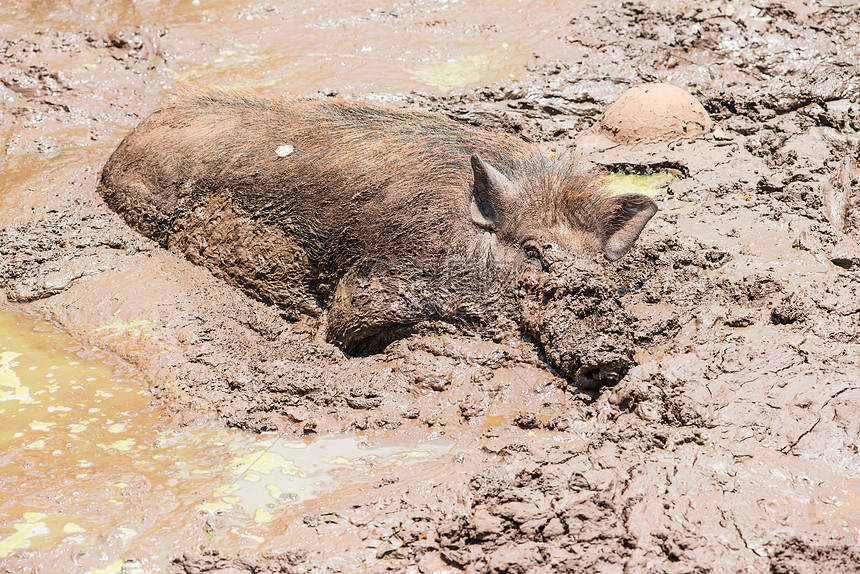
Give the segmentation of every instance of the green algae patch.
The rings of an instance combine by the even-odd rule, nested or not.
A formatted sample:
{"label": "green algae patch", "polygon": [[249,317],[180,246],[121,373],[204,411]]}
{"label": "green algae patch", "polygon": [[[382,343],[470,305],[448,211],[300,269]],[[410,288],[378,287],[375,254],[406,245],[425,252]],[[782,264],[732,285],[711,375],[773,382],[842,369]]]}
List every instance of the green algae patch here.
{"label": "green algae patch", "polygon": [[237,457],[227,466],[236,473],[242,475],[253,469],[256,473],[269,474],[275,471],[291,474],[297,474],[299,471],[292,461],[287,459],[282,455],[278,453],[265,451],[261,452],[257,451],[253,451]]}
{"label": "green algae patch", "polygon": [[[222,76],[233,73],[242,72],[248,79],[262,74],[247,73],[248,69],[258,68],[263,69],[272,60],[270,56],[262,52],[261,46],[257,43],[243,43],[230,41],[227,47],[220,49],[214,57],[208,60],[197,60],[194,65],[181,70],[166,66],[164,70],[168,77],[176,83],[194,83],[211,76]],[[260,80],[244,80],[226,83],[222,81],[219,85],[223,87],[232,89],[265,87],[277,84],[278,79]]]}
{"label": "green algae patch", "polygon": [[507,77],[513,77],[527,64],[534,59],[511,53],[507,44],[503,44],[494,50],[486,51],[458,60],[430,63],[425,65],[412,67],[404,70],[411,76],[425,85],[445,91],[461,88],[481,82],[497,80]]}
{"label": "green algae patch", "polygon": [[25,403],[32,403],[33,401],[28,387],[24,386],[13,368],[13,362],[19,357],[21,357],[21,353],[10,351],[5,351],[0,354],[0,402],[13,400]]}
{"label": "green algae patch", "polygon": [[442,441],[418,445],[418,449],[401,444],[369,445],[360,436],[323,436],[313,441],[279,439],[255,443],[249,452],[236,456],[228,465],[235,477],[231,482],[215,489],[206,501],[197,506],[198,510],[208,514],[249,516],[255,524],[276,523],[286,506],[313,499],[326,493],[354,483],[375,472],[420,462],[448,452],[452,446],[450,442]]}
{"label": "green algae patch", "polygon": [[274,518],[273,514],[267,510],[263,508],[259,508],[254,511],[253,519],[255,523],[267,523],[271,522]]}
{"label": "green algae patch", "polygon": [[126,321],[116,320],[97,327],[96,330],[101,331],[106,331],[114,335],[129,333],[137,334],[145,332],[151,332],[155,330],[156,323],[150,320],[136,319],[138,320]]}
{"label": "green algae patch", "polygon": [[49,430],[58,423],[54,422],[31,421],[28,425],[32,430],[36,430],[45,431]]}
{"label": "green algae patch", "polygon": [[77,524],[73,522],[67,522],[63,527],[63,532],[67,534],[76,534],[86,532],[86,529]]}
{"label": "green algae patch", "polygon": [[134,438],[129,438],[125,439],[118,440],[106,445],[101,443],[95,445],[105,450],[114,450],[123,452],[131,450],[135,445],[136,442]]}
{"label": "green algae patch", "polygon": [[119,574],[122,570],[124,562],[123,560],[116,560],[107,566],[103,568],[97,568],[88,570],[86,574]]}
{"label": "green algae patch", "polygon": [[607,177],[607,189],[610,194],[614,195],[630,193],[639,193],[651,197],[657,197],[665,195],[669,184],[677,179],[677,177],[667,172],[659,172],[647,175],[614,173]]}
{"label": "green algae patch", "polygon": [[166,350],[168,347],[167,342],[160,326],[154,321],[143,319],[136,319],[127,321],[117,320],[109,322],[94,328],[93,331],[105,337],[109,341],[122,340],[141,340],[156,344],[159,349]]}

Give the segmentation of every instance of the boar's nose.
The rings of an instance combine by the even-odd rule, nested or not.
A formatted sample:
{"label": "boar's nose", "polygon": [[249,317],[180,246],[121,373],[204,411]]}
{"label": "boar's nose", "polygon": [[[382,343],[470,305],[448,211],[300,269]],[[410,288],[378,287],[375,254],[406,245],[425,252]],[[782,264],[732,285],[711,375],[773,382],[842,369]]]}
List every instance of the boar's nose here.
{"label": "boar's nose", "polygon": [[619,382],[622,377],[625,366],[613,362],[608,364],[596,366],[582,366],[575,372],[575,383],[581,388],[585,390],[590,390],[597,389],[604,386],[611,386]]}

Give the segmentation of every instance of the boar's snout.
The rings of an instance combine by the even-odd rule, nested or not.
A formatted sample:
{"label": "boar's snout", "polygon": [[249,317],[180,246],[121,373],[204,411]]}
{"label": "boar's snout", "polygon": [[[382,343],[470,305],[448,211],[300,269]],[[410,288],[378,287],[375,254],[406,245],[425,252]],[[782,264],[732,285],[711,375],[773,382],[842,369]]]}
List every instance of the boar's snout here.
{"label": "boar's snout", "polygon": [[555,266],[552,273],[537,274],[529,273],[521,277],[519,283],[519,298],[524,329],[539,341],[550,363],[558,372],[581,388],[589,390],[618,383],[633,362],[633,317],[621,306],[616,289],[597,266],[574,265]]}
{"label": "boar's snout", "polygon": [[597,302],[586,297],[568,297],[550,301],[545,308],[537,335],[550,362],[556,370],[584,390],[618,383],[632,364],[633,348],[632,326],[633,318],[615,298]]}

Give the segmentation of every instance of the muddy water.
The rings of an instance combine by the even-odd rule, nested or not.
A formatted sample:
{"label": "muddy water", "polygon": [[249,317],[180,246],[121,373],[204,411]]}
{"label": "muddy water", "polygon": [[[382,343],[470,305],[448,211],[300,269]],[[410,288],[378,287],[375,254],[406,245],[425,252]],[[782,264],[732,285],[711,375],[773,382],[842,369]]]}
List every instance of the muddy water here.
{"label": "muddy water", "polygon": [[[38,2],[12,0],[1,19],[13,29],[79,30],[81,25],[122,42],[122,29],[142,27],[138,49],[145,53],[153,67],[164,69],[171,80],[181,83],[266,88],[278,93],[308,94],[322,89],[391,92],[410,89],[442,91],[522,74],[526,64],[560,55],[555,26],[560,13],[571,14],[579,3],[538,0],[481,2],[473,0],[429,0],[410,2],[371,2],[366,0],[322,3],[305,0],[274,6],[251,6],[241,1],[184,0],[140,3],[61,0]],[[182,39],[166,52],[162,38],[167,34]],[[98,67],[96,62],[77,62],[77,66]],[[487,13],[493,13],[492,24],[487,24]]]}
{"label": "muddy water", "polygon": [[[269,524],[302,510],[300,503],[390,474],[392,469],[418,464],[447,454],[453,448],[450,440],[414,444],[368,444],[368,440],[354,436],[326,437],[309,442],[228,430],[218,424],[178,429],[162,420],[163,411],[152,404],[152,398],[122,365],[109,365],[97,351],[84,349],[49,325],[17,312],[0,311],[0,490],[5,493],[0,502],[0,559],[33,549],[84,572],[117,572],[124,562],[138,565],[144,571],[156,571],[190,543],[218,542],[234,548],[254,547],[278,531],[269,531]],[[222,527],[215,536],[206,521],[217,518]]]}

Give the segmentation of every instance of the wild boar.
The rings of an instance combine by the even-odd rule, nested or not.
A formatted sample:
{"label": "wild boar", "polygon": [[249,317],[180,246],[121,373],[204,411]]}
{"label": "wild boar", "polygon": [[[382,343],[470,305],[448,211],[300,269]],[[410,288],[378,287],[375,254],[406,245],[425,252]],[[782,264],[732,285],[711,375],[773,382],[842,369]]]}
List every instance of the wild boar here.
{"label": "wild boar", "polygon": [[427,321],[443,321],[481,329],[503,321],[515,321],[524,334],[540,344],[553,368],[582,387],[591,388],[617,381],[632,360],[631,324],[602,268],[627,253],[657,209],[652,199],[640,194],[609,196],[603,189],[601,176],[570,159],[550,159],[535,146],[511,135],[474,128],[435,114],[334,99],[274,99],[241,92],[189,92],[143,121],[119,146],[102,170],[98,189],[106,202],[134,228],[258,297],[291,313],[318,316],[329,341],[354,354],[370,353]]}

